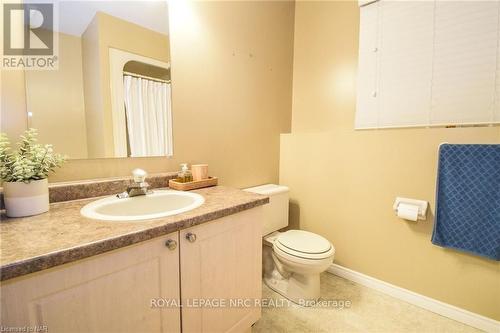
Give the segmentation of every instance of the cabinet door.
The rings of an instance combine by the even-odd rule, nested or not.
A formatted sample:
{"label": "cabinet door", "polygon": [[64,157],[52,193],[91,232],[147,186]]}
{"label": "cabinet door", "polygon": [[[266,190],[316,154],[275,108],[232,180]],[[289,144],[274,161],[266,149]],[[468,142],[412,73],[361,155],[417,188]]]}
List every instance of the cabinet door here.
{"label": "cabinet door", "polygon": [[[183,332],[240,332],[247,329],[260,318],[260,308],[258,303],[261,299],[262,223],[262,207],[258,207],[204,224],[180,231],[181,257],[181,295],[183,304],[182,313],[182,326]],[[208,302],[212,303],[201,307],[199,302]],[[191,234],[191,240],[186,239]]]}
{"label": "cabinet door", "polygon": [[152,301],[161,298],[176,299],[179,303],[179,247],[171,250],[165,246],[168,239],[178,242],[178,232],[165,236],[76,262],[4,282],[1,286],[1,326],[47,326],[48,332],[180,332],[180,308],[152,308]]}

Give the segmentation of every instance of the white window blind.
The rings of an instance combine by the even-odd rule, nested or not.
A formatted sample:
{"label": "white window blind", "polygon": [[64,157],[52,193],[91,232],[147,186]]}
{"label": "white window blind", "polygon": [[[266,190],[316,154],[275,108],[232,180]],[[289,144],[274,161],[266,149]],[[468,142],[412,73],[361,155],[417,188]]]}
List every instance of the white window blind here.
{"label": "white window blind", "polygon": [[356,123],[368,127],[374,127],[378,125],[377,112],[378,108],[377,89],[377,48],[378,42],[377,38],[378,34],[378,17],[379,3],[377,2],[362,8],[360,15],[360,29],[359,56],[358,71],[360,76],[357,83],[358,87],[357,110],[362,110],[365,112],[356,112]]}
{"label": "white window blind", "polygon": [[498,1],[386,1],[382,0],[360,7],[360,29],[356,129],[371,128],[425,126],[439,126],[457,124],[487,124],[500,122],[500,46],[499,40],[500,6]]}

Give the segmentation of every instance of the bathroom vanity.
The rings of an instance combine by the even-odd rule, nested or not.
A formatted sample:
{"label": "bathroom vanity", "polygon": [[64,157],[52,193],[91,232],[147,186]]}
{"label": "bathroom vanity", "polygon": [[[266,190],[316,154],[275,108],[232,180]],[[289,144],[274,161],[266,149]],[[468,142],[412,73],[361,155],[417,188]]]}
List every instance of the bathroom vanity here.
{"label": "bathroom vanity", "polygon": [[28,218],[3,220],[0,226],[2,241],[1,325],[5,327],[46,326],[49,332],[239,332],[247,330],[260,318],[261,276],[261,221],[262,207],[269,198],[223,187],[214,187],[196,191],[206,199],[203,205],[189,212],[153,220],[126,222],[92,220],[81,216],[79,211],[90,199],[53,204],[49,213]]}

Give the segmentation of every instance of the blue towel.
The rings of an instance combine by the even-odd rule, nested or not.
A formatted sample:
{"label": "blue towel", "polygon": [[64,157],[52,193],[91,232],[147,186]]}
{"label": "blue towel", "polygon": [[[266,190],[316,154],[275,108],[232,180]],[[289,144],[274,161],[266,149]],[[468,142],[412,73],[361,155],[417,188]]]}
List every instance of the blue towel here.
{"label": "blue towel", "polygon": [[442,144],[439,150],[435,221],[432,239],[432,243],[496,260],[500,260],[500,144],[459,144]]}

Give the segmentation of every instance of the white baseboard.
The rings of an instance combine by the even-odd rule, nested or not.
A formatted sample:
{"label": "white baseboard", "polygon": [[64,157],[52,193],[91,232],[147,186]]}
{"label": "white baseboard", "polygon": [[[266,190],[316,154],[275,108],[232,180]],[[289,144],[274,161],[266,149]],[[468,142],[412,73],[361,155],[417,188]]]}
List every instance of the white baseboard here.
{"label": "white baseboard", "polygon": [[333,274],[362,285],[379,291],[396,298],[457,321],[487,332],[496,333],[500,333],[500,322],[492,319],[431,298],[391,284],[352,270],[336,264],[332,264],[327,271]]}

